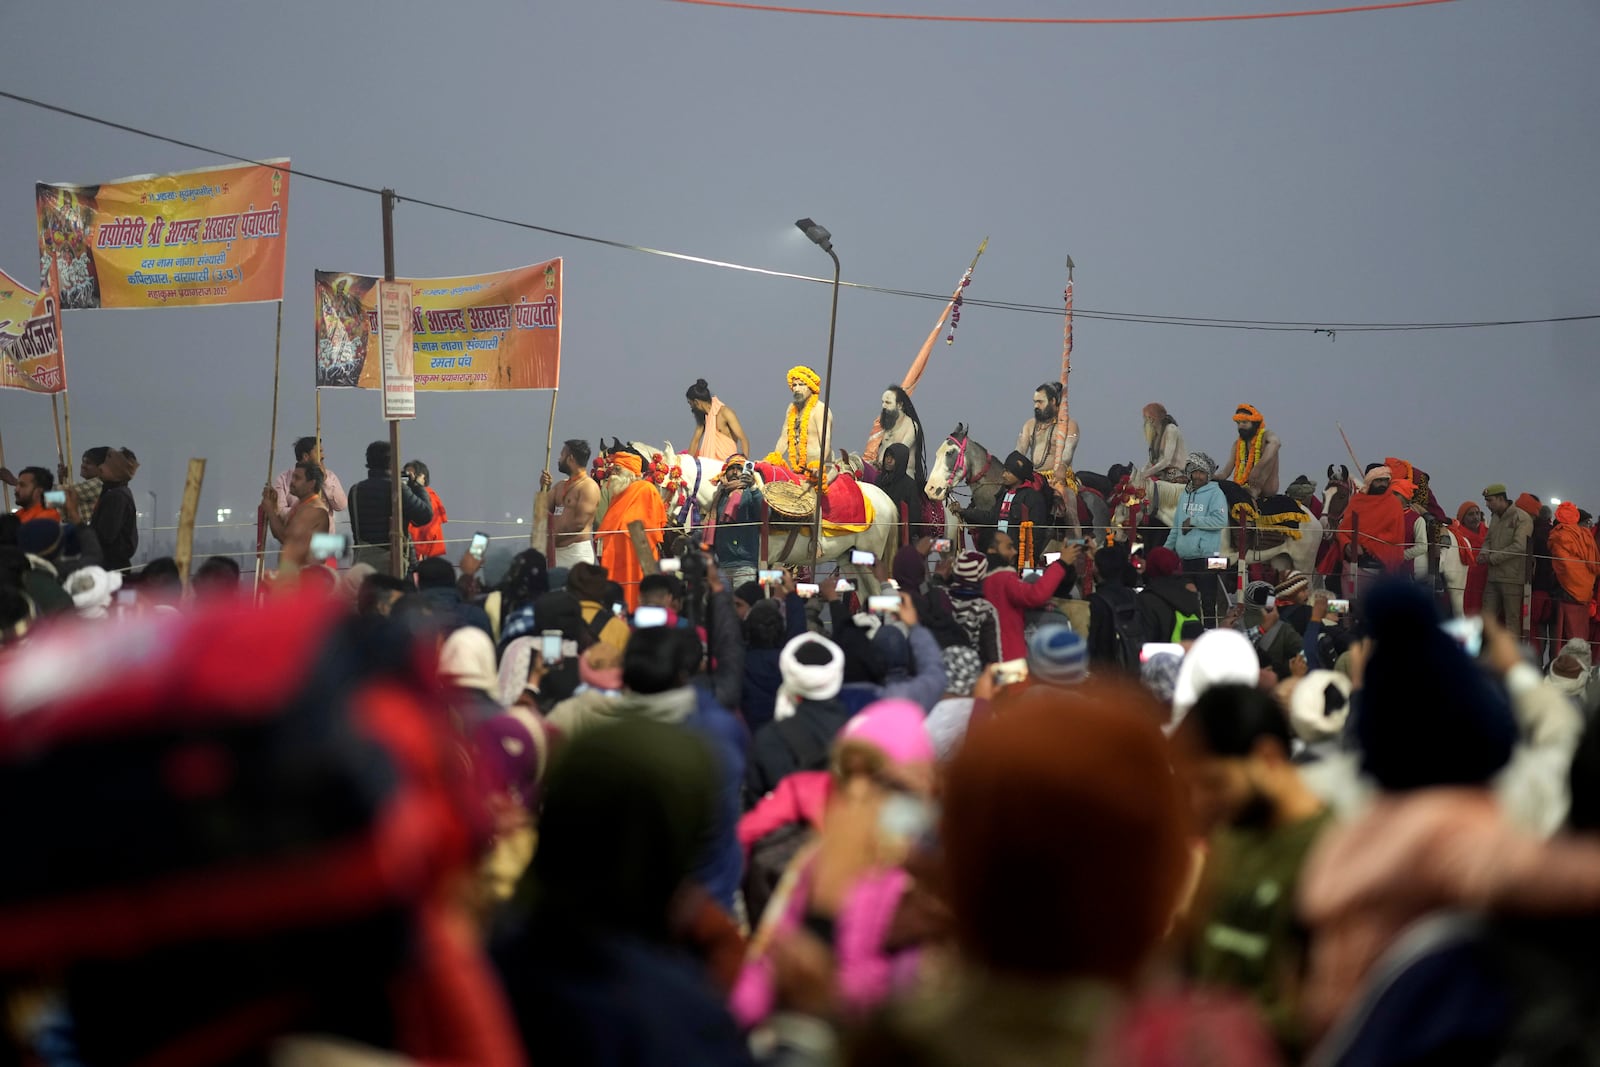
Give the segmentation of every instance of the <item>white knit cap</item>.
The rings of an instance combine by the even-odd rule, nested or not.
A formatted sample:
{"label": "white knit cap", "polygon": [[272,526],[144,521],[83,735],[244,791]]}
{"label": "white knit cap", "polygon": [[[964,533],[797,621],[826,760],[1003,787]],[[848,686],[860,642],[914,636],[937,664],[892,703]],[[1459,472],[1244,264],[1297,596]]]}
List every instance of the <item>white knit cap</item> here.
{"label": "white knit cap", "polygon": [[93,618],[105,617],[114,596],[122,587],[122,576],[120,572],[104,570],[96,565],[81,568],[69,575],[66,584],[66,591],[71,595],[76,609],[80,615]]}
{"label": "white knit cap", "polygon": [[[843,683],[844,657],[842,650],[830,640],[817,634],[807,633],[791,639],[780,654],[780,670],[783,681],[778,691],[775,709],[775,719],[782,719],[792,716],[799,700],[827,700],[836,697]],[[807,644],[816,644],[829,652],[829,662],[822,664],[808,664],[800,662],[796,656],[798,649]]]}
{"label": "white knit cap", "polygon": [[1201,634],[1185,657],[1177,679],[1173,697],[1174,717],[1169,730],[1175,729],[1204,692],[1217,685],[1236,684],[1257,688],[1260,681],[1260,665],[1258,656],[1250,641],[1243,633],[1230,629],[1213,629]]}
{"label": "white knit cap", "polygon": [[[1316,670],[1310,672],[1295,685],[1289,701],[1290,723],[1297,737],[1309,744],[1339,737],[1349,713],[1352,683],[1345,675],[1329,670]],[[1331,686],[1339,696],[1335,699],[1329,692]]]}

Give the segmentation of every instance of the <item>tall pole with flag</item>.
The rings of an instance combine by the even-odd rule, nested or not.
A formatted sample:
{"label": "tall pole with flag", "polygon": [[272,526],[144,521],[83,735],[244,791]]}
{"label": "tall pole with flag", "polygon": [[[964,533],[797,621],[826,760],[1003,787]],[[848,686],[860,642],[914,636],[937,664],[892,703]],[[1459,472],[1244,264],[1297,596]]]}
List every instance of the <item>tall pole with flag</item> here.
{"label": "tall pole with flag", "polygon": [[1061,395],[1050,453],[1062,457],[1053,476],[1059,487],[1067,513],[1067,522],[1075,536],[1082,536],[1078,519],[1076,481],[1065,458],[1065,441],[1068,434],[1069,421],[1069,379],[1074,342],[1073,319],[1074,277],[1075,263],[1069,254],[1066,261],[1067,278],[1064,294],[1063,348],[1060,376]]}
{"label": "tall pole with flag", "polygon": [[[970,285],[974,271],[986,248],[988,239],[987,235],[980,244],[974,257],[966,270],[903,379],[901,385],[908,395],[912,395],[925,370],[938,339],[948,318],[950,325],[950,332],[946,339],[946,344],[953,344],[955,331],[959,324],[960,308],[966,288]],[[875,464],[882,444],[883,430],[880,419],[875,417],[863,455],[864,461]]]}

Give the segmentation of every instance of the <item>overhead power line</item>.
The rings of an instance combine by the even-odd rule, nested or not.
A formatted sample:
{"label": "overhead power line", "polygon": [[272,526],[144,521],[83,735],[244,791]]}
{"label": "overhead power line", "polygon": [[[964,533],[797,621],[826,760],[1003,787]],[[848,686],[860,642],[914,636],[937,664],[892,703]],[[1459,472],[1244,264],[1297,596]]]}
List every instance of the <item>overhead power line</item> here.
{"label": "overhead power line", "polygon": [[1392,0],[1388,2],[1326,8],[1253,13],[1169,16],[1043,17],[943,14],[825,9],[749,2],[745,0],[672,0],[678,3],[750,12],[896,21],[1014,25],[1148,25],[1259,21],[1378,12],[1438,5],[1457,0]]}
{"label": "overhead power line", "polygon": [[[1563,323],[1600,320],[1600,313],[1532,318],[1512,318],[1451,322],[1336,322],[1316,320],[1241,319],[1098,310],[1078,307],[1074,316],[1101,321],[1178,327],[1334,334],[1338,331],[1361,332],[1394,332],[1471,329]],[[824,285],[834,284],[832,278],[772,269],[685,253],[570,231],[473,209],[396,193],[398,200],[433,210],[585,243],[722,269]],[[0,89],[0,99],[245,164],[266,165],[263,161],[94,115]],[[1064,311],[1060,306],[966,296],[964,307],[983,307],[1006,312],[1059,315]],[[949,301],[949,294],[902,289],[844,280],[842,287],[883,295],[942,302]],[[291,166],[287,169],[297,178],[380,197],[382,189]],[[1452,0],[1422,0],[1429,3],[1448,2]]]}

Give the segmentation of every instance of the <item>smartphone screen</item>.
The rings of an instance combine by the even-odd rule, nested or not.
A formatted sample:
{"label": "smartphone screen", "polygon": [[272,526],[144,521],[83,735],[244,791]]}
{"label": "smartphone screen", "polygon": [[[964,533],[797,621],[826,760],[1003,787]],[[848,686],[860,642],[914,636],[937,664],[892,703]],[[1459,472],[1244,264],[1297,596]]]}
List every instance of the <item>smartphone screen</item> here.
{"label": "smartphone screen", "polygon": [[1159,643],[1151,642],[1142,645],[1140,651],[1140,663],[1147,662],[1155,655],[1166,653],[1170,653],[1182,658],[1185,654],[1182,644],[1168,643]]}
{"label": "smartphone screen", "polygon": [[850,563],[858,565],[873,565],[877,562],[875,554],[869,551],[855,549],[851,551],[851,558]]}
{"label": "smartphone screen", "polygon": [[320,561],[338,557],[344,552],[346,542],[345,535],[341,534],[320,533],[311,535],[309,550],[313,559]]}
{"label": "smartphone screen", "polygon": [[668,621],[667,609],[663,607],[650,605],[642,605],[634,611],[633,621],[635,628],[652,628],[665,626]]}
{"label": "smartphone screen", "polygon": [[563,633],[558,630],[544,630],[541,635],[541,656],[546,664],[553,664],[561,661],[563,657]]}
{"label": "smartphone screen", "polygon": [[483,559],[487,549],[489,541],[488,535],[480,531],[474,533],[469,546],[469,553],[475,558],[479,560]]}
{"label": "smartphone screen", "polygon": [[64,507],[66,498],[64,490],[51,490],[44,493],[44,503],[46,507]]}
{"label": "smartphone screen", "polygon": [[658,561],[658,571],[663,574],[675,574],[680,572],[681,568],[681,561],[673,557],[664,557]]}
{"label": "smartphone screen", "polygon": [[899,612],[902,603],[899,595],[875,595],[868,598],[868,611],[876,613],[888,613]]}
{"label": "smartphone screen", "polygon": [[942,554],[947,553],[951,550],[952,543],[950,539],[946,538],[939,538],[934,541],[933,550]]}
{"label": "smartphone screen", "polygon": [[783,571],[779,570],[760,570],[758,573],[758,581],[764,585],[778,585],[782,584],[783,578]]}

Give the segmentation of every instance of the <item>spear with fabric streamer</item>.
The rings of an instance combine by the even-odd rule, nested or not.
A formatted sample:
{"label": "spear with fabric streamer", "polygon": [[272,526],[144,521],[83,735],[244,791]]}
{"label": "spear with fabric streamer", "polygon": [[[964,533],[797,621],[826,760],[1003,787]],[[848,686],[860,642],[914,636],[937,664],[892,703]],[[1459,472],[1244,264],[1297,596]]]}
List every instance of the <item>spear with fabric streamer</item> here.
{"label": "spear with fabric streamer", "polygon": [[[987,246],[987,235],[980,244],[974,257],[966,270],[903,379],[900,386],[911,396],[926,369],[933,349],[947,321],[961,302],[965,289],[969,286],[976,267]],[[879,418],[875,417],[863,455],[863,461],[871,463],[876,463],[884,431]]]}
{"label": "spear with fabric streamer", "polygon": [[[1064,457],[1069,420],[1068,384],[1071,367],[1071,357],[1074,345],[1073,316],[1074,277],[1075,263],[1069,254],[1066,261],[1067,279],[1064,295],[1063,349],[1060,378],[1061,394],[1050,452]],[[1077,493],[1068,474],[1068,466],[1063,458],[1059,463],[1053,477],[1060,487],[1067,513],[1066,518],[1075,538],[1081,536],[1081,528],[1077,513]]]}

